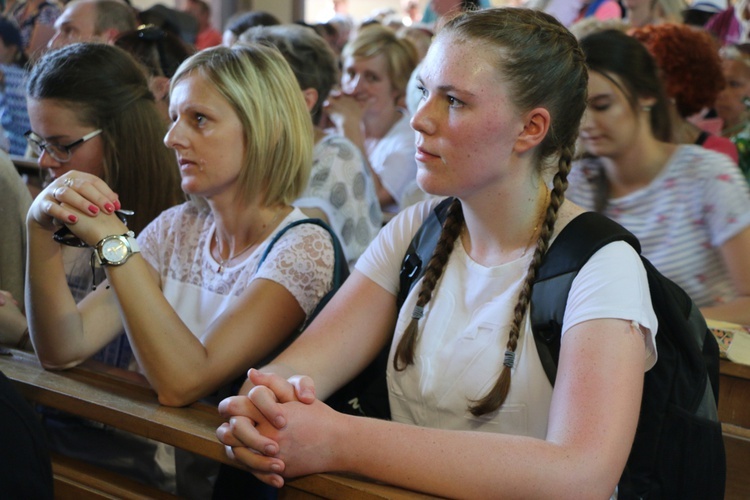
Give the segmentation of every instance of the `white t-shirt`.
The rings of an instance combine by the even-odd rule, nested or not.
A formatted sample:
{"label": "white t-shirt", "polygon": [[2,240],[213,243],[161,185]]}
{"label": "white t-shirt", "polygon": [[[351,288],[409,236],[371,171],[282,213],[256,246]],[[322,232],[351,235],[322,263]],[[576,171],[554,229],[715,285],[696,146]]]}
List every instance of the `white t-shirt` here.
{"label": "white t-shirt", "polygon": [[[473,261],[458,240],[421,322],[415,364],[398,373],[392,366],[394,351],[409,321],[419,292],[420,284],[414,286],[400,311],[388,365],[388,384],[392,418],[397,421],[428,427],[496,432],[545,438],[552,390],[539,359],[527,315],[521,329],[509,396],[499,412],[476,418],[468,412],[468,399],[480,398],[495,384],[501,370],[513,310],[532,255],[528,255],[507,264],[487,268]],[[574,280],[567,303],[563,328],[563,343],[567,329],[581,322],[599,318],[617,318],[639,323],[646,334],[647,348],[644,370],[651,369],[656,359],[654,340],[657,323],[651,304],[647,278],[639,257],[627,243],[615,242],[603,248],[592,257]],[[357,263],[357,269],[394,295],[398,292],[401,261],[413,236],[439,200],[431,200],[407,208],[386,226]]]}
{"label": "white t-shirt", "polygon": [[327,135],[316,144],[314,149],[312,169],[308,186],[294,205],[300,207],[312,207],[322,209],[341,243],[348,262],[355,262],[373,239],[382,225],[382,214],[372,178],[359,149],[346,138],[338,135]]}
{"label": "white t-shirt", "polygon": [[401,198],[408,185],[416,178],[417,168],[415,157],[416,150],[415,141],[415,133],[410,124],[410,117],[407,111],[403,110],[401,119],[393,125],[386,135],[378,141],[367,141],[366,146],[367,155],[371,166],[385,188],[391,195],[398,206],[401,202]]}
{"label": "white t-shirt", "polygon": [[[647,186],[620,198],[610,199],[603,213],[629,230],[640,240],[643,255],[663,274],[682,287],[699,307],[712,306],[730,301],[737,296],[719,248],[750,225],[750,190],[737,165],[725,155],[694,145],[684,145],[678,147],[658,176]],[[586,209],[594,209],[595,182],[603,168],[597,159],[576,162],[568,178],[569,185],[565,196]]]}

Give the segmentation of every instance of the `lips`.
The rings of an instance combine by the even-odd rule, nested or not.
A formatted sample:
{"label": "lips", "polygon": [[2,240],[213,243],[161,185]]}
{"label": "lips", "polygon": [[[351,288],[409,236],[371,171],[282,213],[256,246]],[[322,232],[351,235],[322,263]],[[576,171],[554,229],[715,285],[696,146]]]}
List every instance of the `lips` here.
{"label": "lips", "polygon": [[429,161],[435,159],[440,158],[439,155],[429,151],[423,147],[417,146],[415,156],[416,161],[422,162]]}

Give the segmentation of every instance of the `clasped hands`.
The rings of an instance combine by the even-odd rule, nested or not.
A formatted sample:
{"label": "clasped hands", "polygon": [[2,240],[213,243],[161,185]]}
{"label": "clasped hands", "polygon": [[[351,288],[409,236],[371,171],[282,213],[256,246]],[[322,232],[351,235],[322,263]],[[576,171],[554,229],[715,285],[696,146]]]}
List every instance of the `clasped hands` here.
{"label": "clasped hands", "polygon": [[219,413],[229,420],[217,429],[217,437],[225,446],[227,455],[250,471],[260,480],[274,487],[283,487],[284,479],[324,471],[335,470],[334,458],[336,421],[342,416],[317,399],[312,379],[306,376],[296,376],[288,379],[251,369],[247,376],[254,386],[247,394],[224,399],[219,405]]}
{"label": "clasped hands", "polygon": [[70,171],[50,183],[36,198],[29,211],[29,219],[44,229],[53,231],[64,225],[79,238],[92,247],[106,236],[125,233],[128,227],[115,215],[115,211],[121,208],[118,197],[103,180],[96,176],[84,172]]}

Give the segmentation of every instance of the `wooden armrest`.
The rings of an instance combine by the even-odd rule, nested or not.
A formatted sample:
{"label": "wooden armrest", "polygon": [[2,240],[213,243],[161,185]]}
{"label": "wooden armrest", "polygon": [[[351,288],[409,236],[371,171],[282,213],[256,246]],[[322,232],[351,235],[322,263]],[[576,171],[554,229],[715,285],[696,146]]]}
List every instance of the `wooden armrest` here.
{"label": "wooden armrest", "polygon": [[[155,393],[142,378],[132,373],[90,362],[64,371],[50,371],[43,369],[34,354],[7,348],[7,355],[0,355],[0,369],[17,387],[30,400],[152,439],[231,465],[237,465],[226,456],[223,445],[216,439],[215,430],[223,421],[214,406],[198,402],[184,408],[174,408],[160,405]],[[434,498],[429,496],[364,479],[336,474],[316,474],[290,481],[282,492],[282,498],[310,498],[310,494],[328,498],[379,499]],[[70,484],[86,483],[103,475],[85,466],[56,457],[56,476],[72,477]]]}
{"label": "wooden armrest", "polygon": [[149,438],[163,442],[218,461],[233,465],[215,435],[215,430],[223,421],[214,406],[198,402],[183,408],[174,408],[160,405],[153,390],[143,384],[115,376],[111,373],[96,372],[86,365],[62,371],[48,371],[43,369],[33,354],[10,349],[11,356],[0,356],[0,370],[13,381],[27,399]]}

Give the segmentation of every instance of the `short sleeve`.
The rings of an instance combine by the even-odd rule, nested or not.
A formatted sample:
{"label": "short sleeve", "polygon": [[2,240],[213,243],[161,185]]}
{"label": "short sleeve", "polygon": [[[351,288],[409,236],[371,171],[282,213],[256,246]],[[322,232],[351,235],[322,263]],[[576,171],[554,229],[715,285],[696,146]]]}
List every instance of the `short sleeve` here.
{"label": "short sleeve", "polygon": [[399,290],[399,275],[401,264],[410,244],[411,240],[433,209],[442,199],[435,198],[408,207],[402,211],[385,226],[357,262],[356,269],[393,295],[397,295]]}
{"label": "short sleeve", "polygon": [[701,173],[703,189],[702,210],[710,235],[712,246],[719,247],[750,225],[750,187],[744,178],[738,166],[727,157],[718,153],[711,152],[705,158],[705,162],[710,162]]}
{"label": "short sleeve", "polygon": [[646,351],[645,370],[650,369],[656,361],[655,337],[658,327],[657,319],[652,306],[647,274],[639,256],[627,242],[618,241],[607,245],[595,253],[578,273],[571,286],[564,315],[563,336],[568,329],[580,323],[595,319],[620,319],[634,322],[640,325],[646,339]]}
{"label": "short sleeve", "polygon": [[307,316],[312,313],[320,301],[332,287],[335,258],[333,247],[329,233],[319,226],[312,224],[301,224],[287,231],[274,245],[255,276],[273,281],[283,286],[294,296]]}

